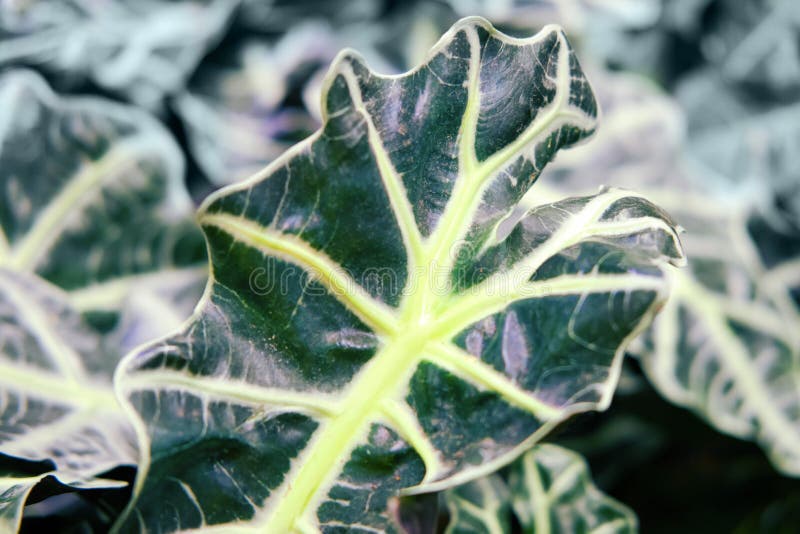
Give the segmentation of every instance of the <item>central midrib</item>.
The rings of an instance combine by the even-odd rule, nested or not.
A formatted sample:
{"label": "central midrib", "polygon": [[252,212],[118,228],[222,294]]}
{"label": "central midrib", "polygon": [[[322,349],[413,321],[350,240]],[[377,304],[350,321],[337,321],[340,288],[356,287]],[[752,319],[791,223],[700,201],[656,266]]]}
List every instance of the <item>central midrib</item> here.
{"label": "central midrib", "polygon": [[[408,383],[409,375],[415,370],[414,361],[420,358],[426,343],[439,341],[435,327],[439,326],[435,316],[442,312],[441,305],[447,301],[446,295],[437,295],[432,289],[429,269],[422,272],[418,293],[403,301],[397,315],[400,319],[396,332],[368,363],[366,369],[358,375],[347,391],[339,416],[329,420],[315,437],[300,461],[300,466],[296,474],[289,473],[290,480],[282,494],[273,495],[278,501],[277,508],[265,519],[269,532],[293,532],[305,530],[303,526],[311,526],[306,515],[313,500],[333,482],[333,477],[342,471],[351,451],[363,438],[381,405],[378,401],[398,394],[400,388]],[[564,95],[560,90],[554,101],[543,117],[532,124],[511,146],[499,151],[488,161],[478,163],[472,152],[460,162],[462,166],[461,173],[468,176],[464,187],[455,191],[438,227],[425,245],[427,254],[422,263],[428,267],[442,266],[447,274],[453,267],[452,258],[447,258],[448,246],[458,241],[459,236],[468,231],[469,226],[463,224],[478,208],[482,191],[487,185],[488,178],[549,126],[559,115]],[[559,56],[559,76],[569,69],[563,57]],[[472,101],[478,97],[474,89],[470,94]],[[464,115],[471,117],[468,108]]]}
{"label": "central midrib", "polygon": [[[410,376],[416,369],[415,362],[422,358],[426,344],[441,342],[442,327],[439,315],[448,295],[439,295],[433,290],[427,277],[430,273],[425,268],[416,294],[404,300],[396,314],[397,322],[386,342],[347,389],[337,416],[326,421],[298,462],[300,466],[296,473],[289,473],[285,491],[271,496],[278,501],[277,507],[264,519],[265,532],[303,532],[311,520],[307,516],[310,507],[320,492],[328,488],[342,471],[351,451],[364,439],[370,423],[378,420],[382,400],[395,397],[409,382]],[[467,203],[467,211],[476,209],[473,192],[482,185],[478,182],[463,190],[455,201],[456,206]],[[449,237],[449,231],[435,236],[435,242],[429,242],[428,255],[424,262],[427,266],[433,264],[442,247],[438,245]]]}
{"label": "central midrib", "polygon": [[413,362],[420,357],[424,347],[431,340],[426,328],[409,325],[398,336],[392,339],[379,350],[349,388],[339,415],[325,423],[303,456],[299,470],[292,477],[284,494],[278,497],[278,505],[267,520],[268,527],[265,532],[293,532],[298,530],[297,521],[302,520],[308,512],[309,506],[320,491],[326,488],[343,469],[349,454],[364,437],[381,406],[381,400],[396,395],[401,387],[408,383],[409,374],[415,369]]}

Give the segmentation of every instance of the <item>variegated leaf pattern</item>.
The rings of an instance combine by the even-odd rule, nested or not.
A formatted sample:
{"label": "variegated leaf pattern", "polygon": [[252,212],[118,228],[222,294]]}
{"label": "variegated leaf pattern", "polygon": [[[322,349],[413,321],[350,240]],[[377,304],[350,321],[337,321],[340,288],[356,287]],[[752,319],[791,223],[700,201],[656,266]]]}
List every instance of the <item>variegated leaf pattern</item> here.
{"label": "variegated leaf pattern", "polygon": [[0,472],[0,532],[9,533],[18,532],[22,516],[22,511],[29,493],[38,482],[48,475],[47,473],[39,475],[24,475],[12,473],[4,473]]}
{"label": "variegated leaf pattern", "polygon": [[[676,111],[649,83],[626,76],[612,76],[603,82],[600,97],[608,122],[626,126],[599,132],[597,149],[590,145],[574,149],[556,161],[556,171],[550,176],[556,184],[548,192],[541,186],[537,195],[525,199],[530,206],[574,192],[591,190],[595,175],[605,175],[612,185],[637,189],[668,211],[686,231],[682,237],[690,268],[670,272],[674,292],[652,327],[634,347],[650,380],[669,400],[697,411],[717,428],[732,435],[758,441],[766,449],[776,466],[787,474],[800,475],[800,314],[792,294],[800,284],[800,262],[791,258],[771,268],[764,265],[747,223],[760,201],[759,195],[734,195],[724,198],[707,189],[706,174],[695,176],[682,165],[678,153],[682,138],[674,115]],[[632,152],[631,147],[645,144],[651,150]]]}
{"label": "variegated leaf pattern", "polygon": [[39,76],[29,71],[11,71],[0,78],[0,107],[7,111],[0,120],[0,267],[25,272],[33,272],[67,291],[73,304],[83,311],[119,311],[133,290],[160,293],[170,287],[203,282],[205,275],[202,239],[191,218],[192,203],[182,183],[184,164],[178,147],[163,127],[147,113],[97,98],[59,98]]}
{"label": "variegated leaf pattern", "polygon": [[251,179],[214,194],[199,211],[212,259],[212,279],[194,317],[180,333],[126,357],[115,383],[136,416],[142,457],[133,503],[119,526],[119,531],[367,532],[396,530],[386,511],[388,499],[400,492],[427,491],[449,487],[505,465],[569,414],[608,406],[627,340],[648,323],[667,293],[661,265],[683,261],[671,219],[635,193],[613,190],[553,203],[531,212],[505,236],[498,228],[558,149],[579,141],[595,128],[596,107],[593,94],[561,30],[549,26],[530,39],[509,39],[482,19],[469,18],[453,26],[419,68],[400,76],[375,75],[354,52],[344,52],[330,69],[324,89],[323,129]]}
{"label": "variegated leaf pattern", "polygon": [[603,493],[593,483],[586,461],[578,454],[562,447],[544,443],[525,454],[510,470],[509,483],[514,511],[525,533],[546,534],[568,533],[573,534],[603,533],[614,534],[632,534],[638,531],[638,523],[635,515],[628,507]]}
{"label": "variegated leaf pattern", "polygon": [[654,326],[645,334],[641,346],[643,366],[648,377],[668,399],[697,411],[718,429],[738,437],[756,440],[765,448],[776,467],[787,474],[800,477],[800,312],[792,298],[791,278],[784,269],[768,272],[762,264],[747,228],[747,210],[734,207],[709,207],[709,198],[684,196],[671,204],[664,195],[665,204],[687,230],[684,240],[690,261],[689,268],[674,274],[672,295]]}
{"label": "variegated leaf pattern", "polygon": [[112,373],[124,352],[181,325],[200,296],[207,272],[201,234],[190,218],[192,205],[182,183],[183,161],[177,146],[162,127],[146,113],[98,99],[57,97],[39,76],[27,71],[9,71],[0,78],[0,105],[5,111],[0,121],[0,321],[0,452],[17,457],[55,461],[58,479],[68,484],[86,486],[94,476],[118,465],[136,463],[129,426],[112,390]]}
{"label": "variegated leaf pattern", "polygon": [[136,458],[133,434],[113,391],[111,377],[122,354],[104,345],[103,338],[85,323],[80,313],[73,309],[62,291],[29,274],[0,270],[0,450],[8,455],[35,460],[52,460],[56,466],[56,474],[63,483],[82,485],[90,482],[92,477],[122,464],[134,464]]}
{"label": "variegated leaf pattern", "polygon": [[445,500],[450,517],[445,534],[511,534],[511,496],[506,482],[498,475],[490,475],[448,490],[445,494]]}
{"label": "variegated leaf pattern", "polygon": [[578,454],[563,447],[550,444],[541,444],[533,447],[508,468],[508,483],[497,473],[446,491],[445,499],[451,517],[445,534],[511,534],[513,514],[525,534],[586,534],[590,533],[631,534],[638,532],[638,519],[628,507],[605,494],[595,486],[585,460]]}

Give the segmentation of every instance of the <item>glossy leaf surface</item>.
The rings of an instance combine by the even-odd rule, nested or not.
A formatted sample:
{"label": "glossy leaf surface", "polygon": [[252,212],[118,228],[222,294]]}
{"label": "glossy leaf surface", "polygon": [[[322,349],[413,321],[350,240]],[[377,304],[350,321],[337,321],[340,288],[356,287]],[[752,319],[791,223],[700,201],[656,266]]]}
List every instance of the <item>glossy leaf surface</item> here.
{"label": "glossy leaf surface", "polygon": [[612,190],[549,204],[527,214],[509,233],[498,228],[558,149],[579,141],[595,128],[595,99],[561,30],[551,26],[527,40],[504,37],[481,19],[464,19],[444,36],[421,67],[402,76],[377,76],[351,51],[339,56],[325,82],[322,129],[252,179],[211,196],[199,214],[211,251],[213,276],[197,314],[180,333],[126,358],[116,384],[140,419],[137,426],[143,456],[134,502],[119,529],[314,532],[396,530],[386,511],[388,500],[402,491],[426,491],[448,487],[496,469],[512,459],[564,418],[579,411],[606,408],[614,390],[624,343],[651,319],[667,290],[660,266],[683,260],[675,232],[667,215],[634,193]]}

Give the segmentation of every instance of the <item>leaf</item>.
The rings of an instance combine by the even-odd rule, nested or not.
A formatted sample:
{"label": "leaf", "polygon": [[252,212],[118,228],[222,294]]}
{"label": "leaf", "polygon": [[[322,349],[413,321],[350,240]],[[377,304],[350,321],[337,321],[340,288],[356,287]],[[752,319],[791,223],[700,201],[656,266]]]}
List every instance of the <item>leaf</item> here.
{"label": "leaf", "polygon": [[494,534],[511,534],[513,513],[523,532],[532,534],[601,532],[606,533],[638,533],[638,522],[635,515],[628,507],[603,493],[593,483],[586,461],[577,453],[556,445],[541,444],[535,446],[508,468],[508,483],[499,475],[491,475],[449,490],[444,494],[451,517],[445,534],[489,533]]}
{"label": "leaf", "polygon": [[48,475],[48,473],[30,476],[0,473],[0,530],[3,532],[18,532],[22,516],[22,511],[29,493],[38,482]]}
{"label": "leaf", "polygon": [[[631,135],[609,136],[602,129],[594,146],[579,147],[558,160],[557,177],[561,183],[549,191],[539,187],[539,196],[528,199],[530,205],[591,189],[596,175],[607,176],[612,185],[635,188],[666,209],[687,232],[682,238],[690,268],[669,272],[673,290],[669,300],[651,327],[634,347],[650,380],[668,400],[697,411],[719,430],[738,437],[757,441],[766,449],[776,466],[787,474],[800,475],[800,424],[795,411],[800,402],[800,313],[791,293],[799,284],[796,258],[785,258],[783,265],[766,265],[748,228],[759,199],[754,195],[722,195],[702,189],[709,174],[691,175],[693,167],[683,168],[673,142],[662,138],[672,112],[668,106],[627,105],[638,99],[614,97],[619,94],[628,95],[637,88],[643,95],[638,101],[658,99],[651,86],[615,76],[602,85],[610,94],[599,93],[609,123],[651,125],[643,129],[630,129]],[[632,156],[630,147],[644,143],[650,148]]]}
{"label": "leaf", "polygon": [[129,424],[115,398],[111,377],[124,351],[176,328],[191,311],[207,274],[200,235],[189,216],[193,207],[182,184],[183,160],[177,147],[163,128],[146,113],[98,99],[56,97],[37,74],[17,70],[0,77],[0,105],[7,111],[0,125],[0,394],[0,451],[21,458],[54,461],[58,479],[67,484],[81,487],[114,484],[94,477],[118,465],[135,463],[136,454]]}
{"label": "leaf", "polygon": [[0,448],[4,454],[34,460],[52,460],[56,466],[55,474],[64,484],[85,485],[95,476],[119,465],[135,463],[135,449],[129,424],[114,395],[111,378],[120,355],[103,346],[102,338],[83,321],[81,315],[70,307],[63,293],[32,276],[0,269],[0,393],[2,400],[0,414]]}
{"label": "leaf", "polygon": [[101,99],[87,98],[58,98],[38,75],[28,71],[13,71],[0,78],[0,106],[8,111],[0,125],[0,267],[22,272],[33,272],[68,291],[74,306],[85,311],[120,311],[131,292],[163,292],[165,287],[202,282],[205,276],[203,243],[191,217],[193,207],[183,184],[184,163],[178,147],[161,125],[146,113]]}
{"label": "leaf", "polygon": [[225,28],[228,20],[238,2],[234,0],[217,0],[164,2],[156,0],[112,0],[98,4],[69,0],[62,2],[5,2],[0,9],[0,65],[36,65],[47,69],[90,78],[102,87],[125,94],[136,103],[151,108],[159,107],[163,98],[181,89],[207,49],[211,47]]}
{"label": "leaf", "polygon": [[594,485],[585,460],[579,455],[567,449],[554,445],[542,444],[527,453],[511,468],[509,485],[512,497],[513,508],[524,532],[537,533],[565,532],[576,533],[602,532],[607,533],[634,533],[638,531],[638,523],[635,515],[628,507],[603,493]]}
{"label": "leaf", "polygon": [[323,128],[252,179],[212,195],[198,213],[211,251],[213,277],[195,315],[180,333],[129,355],[118,372],[116,386],[136,414],[142,460],[132,505],[120,531],[247,528],[275,531],[395,530],[386,513],[386,500],[399,492],[439,490],[487,473],[508,462],[570,414],[608,406],[619,372],[623,345],[650,320],[666,294],[661,266],[681,261],[680,246],[667,215],[634,193],[608,189],[589,197],[565,199],[531,212],[505,236],[496,231],[557,149],[575,143],[595,129],[594,97],[562,32],[552,26],[522,41],[499,34],[484,20],[470,18],[455,25],[434,48],[425,64],[402,76],[375,75],[351,52],[342,53],[325,80]]}
{"label": "leaf", "polygon": [[645,336],[642,362],[647,375],[661,393],[674,402],[698,411],[720,430],[738,437],[756,440],[766,449],[776,467],[788,475],[800,476],[800,421],[796,414],[800,399],[800,313],[791,296],[790,278],[766,271],[747,231],[745,214],[725,209],[709,210],[709,199],[699,197],[688,203],[685,195],[682,208],[676,203],[671,211],[687,228],[685,244],[691,267],[676,274],[673,281],[673,293],[653,327]]}
{"label": "leaf", "polygon": [[450,516],[446,534],[485,533],[498,534],[511,534],[511,496],[507,485],[499,475],[490,475],[449,490],[445,494],[445,499]]}

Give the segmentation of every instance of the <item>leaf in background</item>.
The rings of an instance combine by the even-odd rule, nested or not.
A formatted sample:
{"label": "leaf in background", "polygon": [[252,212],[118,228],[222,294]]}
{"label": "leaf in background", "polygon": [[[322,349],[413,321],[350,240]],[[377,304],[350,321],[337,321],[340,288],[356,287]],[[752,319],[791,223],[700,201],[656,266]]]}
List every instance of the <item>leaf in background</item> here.
{"label": "leaf in background", "polygon": [[628,507],[601,492],[593,483],[587,464],[581,456],[565,448],[543,443],[527,453],[510,468],[509,483],[514,511],[524,531],[534,533],[587,533],[591,532],[616,533],[634,533],[638,531],[636,516]]}
{"label": "leaf in background", "polygon": [[613,22],[617,30],[641,28],[653,23],[657,20],[662,8],[659,0],[615,0],[610,2],[605,0],[572,0],[565,2],[558,0],[514,0],[498,2],[493,0],[445,0],[458,15],[479,14],[502,26],[527,30],[543,26],[549,22],[557,22],[581,38],[591,30],[591,24]]}
{"label": "leaf in background", "polygon": [[122,93],[138,104],[151,108],[159,108],[164,97],[179,91],[204,54],[216,42],[239,0],[218,0],[167,2],[155,0],[112,0],[101,2],[86,2],[78,0],[49,0],[32,2],[4,2],[0,8],[0,64],[38,66],[51,71],[64,72],[73,77],[88,77],[102,87]]}
{"label": "leaf in background", "polygon": [[317,21],[292,27],[274,46],[264,40],[247,40],[213,55],[195,74],[187,90],[175,100],[176,109],[187,128],[192,153],[210,180],[217,185],[236,182],[251,175],[318,128],[318,119],[302,107],[288,105],[284,100],[291,94],[300,90],[317,71],[330,63],[340,46],[339,40],[327,24]]}
{"label": "leaf in background", "polygon": [[36,484],[49,474],[48,473],[37,475],[16,475],[12,473],[6,473],[0,472],[0,531],[10,533],[17,532],[21,521],[23,508],[28,495]]}
{"label": "leaf in background", "polygon": [[491,475],[447,491],[445,497],[451,517],[446,534],[486,533],[507,534],[512,533],[512,511],[524,532],[532,534],[604,532],[609,533],[634,533],[638,531],[637,518],[628,507],[604,494],[593,483],[586,461],[578,454],[560,446],[543,444],[535,446],[508,468],[509,478],[508,484],[498,475]]}
{"label": "leaf in background", "polygon": [[415,5],[412,14],[406,11],[396,20],[344,26],[335,31],[327,22],[316,19],[305,20],[293,26],[275,42],[262,37],[249,37],[213,53],[195,73],[186,91],[175,100],[176,109],[187,129],[192,153],[212,183],[219,185],[237,182],[253,174],[275,159],[291,146],[318,129],[321,120],[320,103],[323,75],[339,49],[352,47],[362,51],[370,64],[380,71],[401,72],[425,59],[419,50],[427,52],[441,34],[454,20],[451,13]]}
{"label": "leaf in background", "polygon": [[[539,196],[528,199],[533,204],[592,189],[597,175],[606,176],[612,186],[635,188],[668,211],[687,232],[682,238],[690,268],[669,272],[673,289],[670,299],[636,348],[648,377],[662,394],[675,403],[694,409],[719,429],[735,436],[758,441],[767,450],[776,466],[787,474],[800,475],[800,420],[796,415],[800,402],[800,313],[792,297],[792,290],[798,286],[797,258],[786,258],[783,266],[765,265],[747,225],[758,197],[741,195],[721,196],[705,183],[706,174],[695,176],[681,166],[676,136],[663,137],[665,131],[681,132],[667,125],[675,121],[669,106],[627,106],[627,102],[664,100],[649,85],[628,77],[613,76],[601,84],[600,100],[608,123],[650,125],[646,128],[631,128],[627,137],[624,129],[601,129],[596,143],[572,150],[557,158],[553,179],[560,183],[548,192],[540,187]],[[629,95],[638,88],[644,94],[640,99],[620,98],[613,95]]]}
{"label": "leaf in background", "polygon": [[205,275],[205,259],[200,234],[191,218],[193,206],[183,185],[184,162],[176,144],[155,119],[136,109],[93,98],[59,98],[31,71],[13,71],[0,78],[0,105],[6,112],[0,125],[0,267],[22,272],[33,272],[67,291],[72,304],[82,311],[120,311],[131,294],[167,294],[181,287],[202,285]]}
{"label": "leaf in background", "polygon": [[484,533],[489,534],[511,534],[511,496],[507,485],[499,475],[490,475],[449,490],[445,492],[445,500],[450,515],[450,519],[446,530],[446,534]]}
{"label": "leaf in background", "polygon": [[175,143],[155,120],[143,112],[95,98],[57,98],[38,75],[18,70],[0,77],[0,106],[7,111],[0,124],[0,373],[0,451],[14,457],[54,461],[58,479],[67,484],[83,487],[118,484],[93,477],[119,465],[135,463],[135,449],[127,417],[117,403],[112,387],[112,374],[124,351],[178,327],[197,301],[207,272],[200,233],[190,220],[192,205],[182,184],[183,159]]}
{"label": "leaf in background", "polygon": [[754,89],[754,93],[765,91],[770,96],[795,100],[800,84],[800,13],[794,0],[742,0],[734,5],[727,2],[718,2],[716,12],[703,36],[702,49],[707,59],[727,81]]}
{"label": "leaf in background", "polygon": [[0,415],[0,450],[7,455],[33,460],[51,460],[56,466],[55,474],[62,482],[79,486],[93,483],[92,478],[121,464],[135,464],[135,447],[129,424],[115,397],[112,386],[112,375],[121,355],[104,347],[101,336],[84,323],[80,314],[71,308],[63,292],[33,276],[4,270],[0,270]]}
{"label": "leaf in background", "polygon": [[131,354],[118,371],[116,385],[136,415],[142,456],[134,500],[120,531],[258,528],[277,532],[352,529],[395,530],[385,511],[387,499],[402,490],[429,491],[458,484],[504,465],[571,413],[607,407],[617,380],[624,344],[649,321],[666,295],[661,266],[681,261],[680,245],[667,216],[634,193],[613,190],[557,202],[531,212],[503,238],[495,231],[558,149],[575,143],[595,129],[594,97],[562,32],[551,26],[530,39],[512,39],[497,32],[484,20],[471,18],[459,22],[439,42],[424,65],[402,76],[376,76],[355,53],[342,53],[325,81],[324,128],[252,179],[211,196],[199,214],[212,254],[213,276],[193,320],[178,335]]}
{"label": "leaf in background", "polygon": [[236,24],[240,25],[245,31],[270,34],[284,31],[308,20],[310,14],[314,14],[317,18],[325,20],[337,27],[352,23],[373,22],[380,16],[385,8],[384,2],[377,0],[243,0],[239,15],[236,20]]}
{"label": "leaf in background", "polygon": [[[697,75],[684,79],[677,89],[676,94],[688,117],[688,139],[686,143],[686,157],[690,172],[712,188],[711,192],[725,197],[738,196],[740,202],[753,205],[775,228],[785,231],[793,226],[800,229],[800,156],[796,148],[800,145],[800,102],[786,105],[754,100],[741,92],[732,90],[722,79],[707,71],[700,71]],[[772,200],[776,195],[791,199],[786,213],[776,210]]]}
{"label": "leaf in background", "polygon": [[746,228],[746,213],[713,202],[712,198],[684,196],[673,204],[665,204],[687,230],[684,241],[691,267],[675,275],[672,295],[653,327],[644,337],[642,362],[647,375],[660,391],[672,401],[698,411],[720,430],[738,437],[756,440],[766,449],[777,468],[788,474],[800,476],[800,420],[797,415],[800,402],[800,316],[786,281],[764,268]]}

